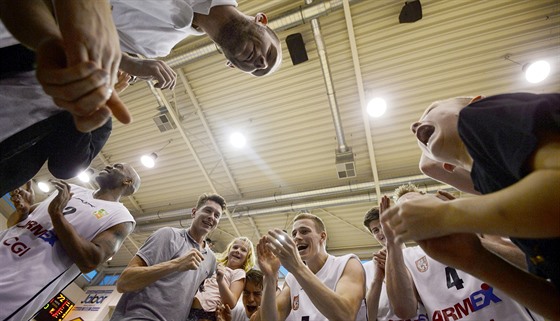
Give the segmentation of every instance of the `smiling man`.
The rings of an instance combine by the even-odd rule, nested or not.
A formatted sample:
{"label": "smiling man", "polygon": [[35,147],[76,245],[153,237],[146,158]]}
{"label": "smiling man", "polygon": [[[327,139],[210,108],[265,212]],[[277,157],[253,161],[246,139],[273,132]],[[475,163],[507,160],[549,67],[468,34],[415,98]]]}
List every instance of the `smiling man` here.
{"label": "smiling man", "polygon": [[[323,221],[317,216],[310,214],[304,213],[294,217],[291,237],[280,229],[270,230],[259,242],[257,249],[259,266],[264,275],[264,283],[262,303],[259,312],[254,314],[251,320],[281,321],[286,320],[307,320],[311,321],[344,320],[355,320],[359,309],[364,300],[365,294],[365,274],[362,266],[356,255],[350,254],[339,257],[329,255],[326,251],[327,234]],[[276,288],[280,263],[289,271],[282,290],[276,296]]]}
{"label": "smiling man", "polygon": [[192,209],[192,223],[188,229],[180,229],[168,227],[159,229],[149,237],[123,272],[117,283],[117,290],[124,293],[117,305],[111,320],[119,321],[130,320],[158,320],[163,321],[186,320],[190,310],[191,304],[200,284],[214,273],[216,262],[214,254],[205,243],[205,237],[217,227],[223,212],[226,208],[225,200],[217,194],[204,194],[199,197],[196,207]]}
{"label": "smiling man", "polygon": [[257,76],[263,76],[274,72],[281,65],[282,53],[279,38],[267,25],[268,20],[265,14],[259,12],[253,17],[238,11],[236,0],[187,0],[183,1],[163,0],[143,0],[139,6],[138,0],[111,0],[113,17],[120,38],[122,50],[126,52],[140,54],[146,57],[158,57],[167,56],[173,47],[190,35],[200,35],[205,34],[220,47],[227,59],[227,66],[236,68],[244,72]]}
{"label": "smiling man", "polygon": [[[560,215],[559,201],[560,193],[560,94],[543,94],[515,93],[498,95],[485,98],[454,98],[433,103],[411,128],[425,157],[439,163],[442,171],[454,174],[457,170],[469,172],[475,190],[485,195],[444,202],[425,198],[402,203],[388,210],[382,219],[395,233],[399,241],[428,239],[458,233],[478,233],[509,236],[516,245],[525,253],[531,275],[507,265],[498,258],[488,257],[484,262],[495,267],[474,271],[471,264],[466,271],[502,289],[521,303],[550,319],[560,319],[560,308],[557,303],[560,298],[560,228],[558,222]],[[451,179],[446,182],[460,188],[467,176],[462,175],[461,183]],[[541,298],[541,293],[548,293],[547,298]]]}

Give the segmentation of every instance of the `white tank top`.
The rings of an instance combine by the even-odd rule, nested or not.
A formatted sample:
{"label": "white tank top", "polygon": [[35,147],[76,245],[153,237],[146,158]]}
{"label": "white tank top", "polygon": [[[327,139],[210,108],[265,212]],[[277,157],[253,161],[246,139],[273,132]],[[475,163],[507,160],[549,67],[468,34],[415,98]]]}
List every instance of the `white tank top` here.
{"label": "white tank top", "polygon": [[[48,210],[49,203],[58,194],[55,192],[38,206],[28,218],[0,234],[0,300],[2,308],[0,310],[0,320],[3,320],[16,311],[20,311],[7,320],[26,320],[42,308],[48,300],[76,278],[81,272],[68,256],[54,232]],[[93,199],[93,191],[76,185],[71,185],[71,190],[74,194],[63,211],[66,219],[84,239],[90,241],[100,233],[117,224],[125,222],[134,222],[134,218],[122,203]]]}
{"label": "white tank top", "polygon": [[531,313],[525,308],[508,297],[501,291],[463,271],[441,264],[428,256],[418,245],[409,249],[404,257],[404,261],[412,276],[421,299],[431,321],[513,321],[524,321],[543,320],[540,316]]}
{"label": "white tank top", "polygon": [[[291,304],[291,311],[285,321],[329,321],[326,317],[319,312],[305,292],[291,273],[286,276],[286,282],[290,288]],[[358,257],[353,254],[348,254],[343,256],[337,257],[329,255],[324,265],[316,274],[317,278],[330,289],[334,291],[339,280],[349,260],[353,258],[359,261]]]}

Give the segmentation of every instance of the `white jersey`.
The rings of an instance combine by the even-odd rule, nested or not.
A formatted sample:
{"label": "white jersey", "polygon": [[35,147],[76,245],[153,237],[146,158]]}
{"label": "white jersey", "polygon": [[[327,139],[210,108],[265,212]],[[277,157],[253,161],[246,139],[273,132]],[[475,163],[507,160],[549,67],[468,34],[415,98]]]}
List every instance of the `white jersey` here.
{"label": "white jersey", "polygon": [[[328,319],[323,315],[319,311],[291,273],[286,276],[285,282],[290,287],[291,311],[285,321],[328,321]],[[334,291],[341,276],[349,260],[354,258],[359,261],[356,255],[351,254],[338,257],[328,255],[327,260],[323,266],[316,274],[317,278],[330,289]]]}
{"label": "white jersey", "polygon": [[231,321],[248,321],[251,320],[247,317],[245,308],[242,300],[240,299],[237,304],[231,311]]}
{"label": "white jersey", "polygon": [[[429,321],[428,317],[423,305],[419,303],[417,314],[414,318],[405,320],[399,317],[392,311],[387,293],[385,280],[383,281],[381,289],[378,307],[377,321]],[[369,291],[375,275],[375,268],[373,260],[365,263],[363,265],[366,275],[366,281],[367,291]],[[376,319],[370,316],[366,320],[366,313],[367,309],[365,305],[360,308],[358,315],[357,321],[375,320]],[[403,255],[407,256],[408,248],[404,248],[403,251]]]}
{"label": "white jersey", "polygon": [[418,245],[410,248],[409,254],[404,256],[404,261],[412,276],[421,299],[432,321],[518,321],[524,321],[543,320],[540,316],[531,313],[525,308],[507,296],[501,291],[463,271],[441,264],[428,256]]}
{"label": "white jersey", "polygon": [[[11,320],[16,321],[27,320],[43,307],[50,299],[80,275],[80,271],[67,254],[55,232],[48,211],[48,206],[58,193],[54,193],[48,199],[40,203],[36,209],[24,220],[0,234],[0,258],[2,262],[0,266],[0,320]],[[63,211],[65,218],[74,228],[81,237],[89,241],[100,233],[117,224],[125,222],[134,222],[133,217],[121,203],[101,200],[93,198],[93,191],[76,185],[71,185],[71,190],[74,194]]]}

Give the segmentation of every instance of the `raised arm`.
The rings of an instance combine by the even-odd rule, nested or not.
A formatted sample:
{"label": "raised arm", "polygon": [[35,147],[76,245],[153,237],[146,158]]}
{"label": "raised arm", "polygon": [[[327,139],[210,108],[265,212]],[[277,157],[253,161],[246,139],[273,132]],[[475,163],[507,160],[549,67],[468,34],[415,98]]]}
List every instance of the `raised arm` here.
{"label": "raised arm", "polygon": [[420,245],[429,256],[442,263],[457,268],[478,278],[505,292],[514,300],[549,320],[560,320],[560,291],[551,283],[545,280],[520,269],[512,265],[482,246],[479,238],[473,234],[452,234],[442,237],[420,241]]}
{"label": "raised arm", "polygon": [[67,254],[83,273],[89,272],[115,254],[122,244],[126,236],[132,232],[133,226],[133,222],[127,222],[118,224],[100,233],[91,242],[80,236],[74,228],[66,219],[63,214],[63,210],[67,204],[72,195],[69,185],[62,181],[53,181],[53,184],[58,191],[58,195],[53,199],[49,205],[48,211],[56,234]]}
{"label": "raised arm", "polygon": [[201,253],[197,249],[192,249],[184,255],[174,259],[149,266],[146,263],[142,258],[137,255],[130,261],[117,282],[117,290],[122,293],[136,291],[140,290],[166,276],[175,272],[184,272],[190,270],[196,270],[204,259]]}
{"label": "raised arm", "polygon": [[263,292],[261,301],[261,305],[258,311],[253,314],[250,321],[284,321],[289,314],[291,309],[290,290],[289,286],[286,283],[280,294],[276,295],[276,289],[278,282],[278,273],[280,265],[280,261],[270,250],[266,245],[267,241],[266,236],[263,236],[257,245],[257,255],[259,266],[264,275],[263,284]]}
{"label": "raised arm", "polygon": [[224,278],[225,268],[219,264],[216,271],[216,275],[219,291],[222,304],[226,304],[231,307],[235,307],[243,290],[245,283],[245,278],[233,281],[229,286],[226,282]]}
{"label": "raised arm", "polygon": [[338,282],[334,291],[327,287],[302,261],[294,241],[289,235],[278,229],[270,231],[265,237],[268,239],[267,245],[276,248],[278,257],[286,269],[293,274],[301,287],[303,288],[315,307],[329,320],[351,320],[355,319],[361,303],[365,296],[365,274],[361,263],[355,259],[350,259],[347,263],[342,275]]}
{"label": "raised arm", "polygon": [[373,259],[373,267],[374,271],[373,278],[367,292],[366,296],[367,310],[367,314],[371,321],[375,321],[377,318],[382,287],[385,277],[386,248],[384,248],[375,253]]}
{"label": "raised arm", "polygon": [[130,56],[123,52],[120,65],[120,69],[133,76],[135,76],[143,80],[156,80],[154,87],[162,89],[168,88],[172,90],[174,89],[176,82],[177,75],[172,68],[167,65],[164,61],[153,59],[141,59]]}
{"label": "raised arm", "polygon": [[11,192],[10,193],[11,199],[16,209],[9,217],[6,224],[8,228],[26,219],[31,212],[39,205],[34,203],[35,197],[34,191],[31,185],[31,181],[28,181],[25,185]]}

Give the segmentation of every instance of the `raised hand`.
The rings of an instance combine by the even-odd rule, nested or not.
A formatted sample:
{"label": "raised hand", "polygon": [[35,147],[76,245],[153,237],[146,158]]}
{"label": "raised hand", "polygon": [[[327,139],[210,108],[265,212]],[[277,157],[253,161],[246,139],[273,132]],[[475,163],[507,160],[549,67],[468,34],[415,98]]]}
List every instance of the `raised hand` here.
{"label": "raised hand", "polygon": [[279,259],[275,256],[267,245],[268,241],[267,236],[263,236],[259,241],[257,245],[257,257],[259,266],[261,270],[265,276],[270,277],[276,278],[281,264]]}
{"label": "raised hand", "polygon": [[463,270],[468,271],[471,265],[478,263],[480,253],[487,250],[483,247],[479,238],[476,234],[460,233],[450,234],[450,235],[422,240],[417,242],[426,253],[427,254],[434,259],[446,265],[454,267]]}
{"label": "raised hand", "polygon": [[222,282],[226,271],[225,267],[221,265],[217,265],[216,272],[216,276],[217,282]]}
{"label": "raised hand", "polygon": [[387,252],[386,248],[383,248],[373,255],[374,266],[376,270],[375,271],[375,277],[380,279],[384,279],[385,273],[385,267]]}
{"label": "raised hand", "polygon": [[288,271],[293,272],[299,267],[304,264],[300,256],[296,245],[294,241],[288,234],[283,231],[279,229],[269,230],[268,235],[264,235],[267,239],[267,246],[272,252],[280,261],[281,263]]}
{"label": "raised hand", "polygon": [[30,207],[34,204],[35,198],[35,194],[33,188],[32,190],[31,181],[28,181],[25,185],[11,192],[10,191],[11,200],[15,207],[17,212],[21,215],[25,217],[30,213]]}
{"label": "raised hand", "polygon": [[54,216],[63,215],[63,211],[72,197],[74,193],[71,193],[71,188],[66,182],[59,180],[50,180],[51,183],[55,188],[58,192],[57,196],[53,199],[49,205],[48,210],[49,214],[52,218]]}
{"label": "raised hand", "polygon": [[196,249],[191,249],[183,256],[176,259],[176,263],[180,264],[179,265],[178,270],[180,271],[195,270],[199,268],[201,263],[204,259],[203,255]]}
{"label": "raised hand", "polygon": [[129,81],[131,80],[132,76],[127,73],[123,71],[119,70],[118,73],[118,77],[117,82],[115,85],[115,89],[119,94],[123,92],[129,85]]}
{"label": "raised hand", "polygon": [[[451,233],[443,229],[445,218],[449,211],[446,206],[447,203],[431,195],[426,195],[416,199],[403,202],[386,210],[380,220],[385,232],[385,226],[394,232],[396,242],[402,242],[410,240],[419,240],[436,237]],[[385,236],[389,237],[386,231]]]}

